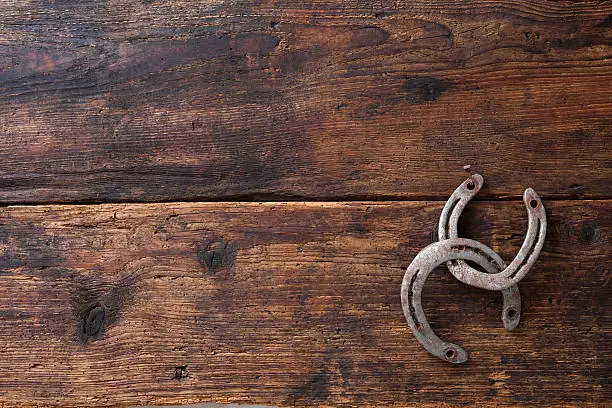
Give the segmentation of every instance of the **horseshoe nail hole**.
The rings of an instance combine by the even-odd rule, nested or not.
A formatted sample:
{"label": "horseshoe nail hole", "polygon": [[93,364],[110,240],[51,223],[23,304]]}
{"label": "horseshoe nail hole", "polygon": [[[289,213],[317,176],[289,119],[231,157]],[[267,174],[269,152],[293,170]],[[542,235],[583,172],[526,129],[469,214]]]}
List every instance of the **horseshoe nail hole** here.
{"label": "horseshoe nail hole", "polygon": [[532,208],[536,208],[538,204],[537,200],[533,199],[530,201],[530,205]]}
{"label": "horseshoe nail hole", "polygon": [[445,351],[445,355],[447,359],[451,360],[455,358],[456,353],[454,349],[448,349]]}
{"label": "horseshoe nail hole", "polygon": [[517,317],[518,315],[518,313],[516,309],[511,308],[507,310],[506,314],[509,319],[513,319]]}
{"label": "horseshoe nail hole", "polygon": [[471,181],[468,181],[467,185],[466,186],[468,190],[473,190],[475,188],[475,184]]}

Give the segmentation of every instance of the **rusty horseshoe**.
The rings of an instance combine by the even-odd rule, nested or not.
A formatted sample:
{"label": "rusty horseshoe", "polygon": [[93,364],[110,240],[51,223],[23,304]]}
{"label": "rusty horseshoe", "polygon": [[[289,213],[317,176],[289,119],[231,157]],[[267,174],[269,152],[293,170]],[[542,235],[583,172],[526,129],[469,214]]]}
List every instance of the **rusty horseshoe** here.
{"label": "rusty horseshoe", "polygon": [[[526,275],[537,259],[544,243],[547,226],[545,209],[539,196],[531,187],[524,191],[523,199],[528,213],[528,226],[525,239],[518,253],[509,266],[505,267],[496,262],[501,271],[493,274],[482,272],[470,267],[464,263],[450,264],[449,269],[458,280],[469,285],[483,289],[500,291],[514,286]],[[457,237],[457,226],[459,217],[466,204],[482,186],[483,182],[482,176],[475,174],[459,186],[451,196],[443,209],[439,224],[439,235],[440,239]]]}
{"label": "rusty horseshoe", "polygon": [[[426,247],[417,254],[405,272],[401,287],[401,301],[404,314],[413,333],[426,350],[443,360],[454,363],[461,363],[467,361],[468,353],[458,345],[444,341],[435,334],[425,317],[421,301],[422,290],[428,276],[437,266],[446,263],[451,273],[461,282],[484,289],[502,291],[504,303],[502,318],[505,327],[510,330],[517,326],[520,318],[520,293],[516,285],[527,273],[538,257],[543,245],[546,233],[546,213],[540,198],[534,190],[529,188],[524,191],[523,198],[528,214],[528,226],[525,239],[518,253],[508,267],[499,255],[489,247],[477,241],[458,237],[457,225],[460,215],[467,204],[481,188],[484,181],[481,175],[475,174],[463,182],[453,193],[444,207],[438,225],[439,241]],[[470,261],[482,268],[484,272],[472,267],[466,261]]]}
{"label": "rusty horseshoe", "polygon": [[[484,184],[484,180],[482,176],[478,174],[474,174],[460,185],[449,198],[441,213],[438,228],[438,239],[443,240],[453,238],[458,238],[458,221],[464,209],[468,203],[480,190]],[[504,327],[508,330],[512,330],[517,327],[520,321],[521,309],[521,301],[520,292],[517,285],[513,285],[508,288],[501,291],[503,300],[502,315],[502,320]],[[485,271],[490,274],[498,273],[506,268],[506,264],[496,252],[492,251],[487,253],[489,262],[484,267]],[[473,269],[465,261],[452,259],[446,263],[448,269],[455,277],[462,276],[465,269]]]}
{"label": "rusty horseshoe", "polygon": [[454,259],[472,261],[485,269],[490,263],[490,255],[493,251],[482,243],[470,239],[460,238],[455,238],[439,241],[429,245],[419,252],[407,269],[401,285],[401,301],[404,314],[414,335],[427,351],[443,360],[454,363],[461,363],[468,360],[468,353],[458,345],[444,341],[437,336],[431,328],[426,318],[422,307],[421,296],[423,287],[428,276],[437,266]]}

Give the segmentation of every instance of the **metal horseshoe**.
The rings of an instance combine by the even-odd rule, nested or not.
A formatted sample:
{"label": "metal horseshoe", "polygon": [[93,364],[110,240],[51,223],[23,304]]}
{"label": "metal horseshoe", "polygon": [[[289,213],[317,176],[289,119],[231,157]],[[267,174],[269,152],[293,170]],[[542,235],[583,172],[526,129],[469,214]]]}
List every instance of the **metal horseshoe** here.
{"label": "metal horseshoe", "polygon": [[422,290],[428,276],[437,266],[454,259],[471,261],[484,268],[491,264],[490,254],[495,252],[478,241],[462,238],[453,238],[432,243],[419,252],[405,272],[401,287],[401,301],[404,314],[414,335],[427,351],[443,360],[454,363],[461,363],[468,360],[468,353],[458,345],[441,340],[431,328],[424,314],[421,301]]}
{"label": "metal horseshoe", "polygon": [[[504,290],[516,285],[527,273],[536,261],[542,248],[545,239],[547,224],[545,210],[540,198],[533,189],[529,188],[524,191],[523,199],[528,213],[528,228],[524,242],[514,260],[506,267],[501,263],[497,262],[499,257],[493,257],[492,262],[498,264],[500,272],[494,273],[485,273],[470,267],[464,262],[455,266],[454,264],[449,265],[449,270],[458,280],[469,285],[489,290]],[[439,235],[440,239],[457,237],[457,227],[459,216],[467,203],[483,185],[483,177],[476,174],[459,186],[451,196],[443,209],[439,224]]]}
{"label": "metal horseshoe", "polygon": [[[453,193],[449,198],[441,213],[438,229],[438,234],[439,240],[458,238],[458,221],[464,209],[469,202],[480,190],[484,183],[484,179],[480,174],[475,174],[463,182]],[[501,291],[503,296],[502,319],[504,327],[508,330],[512,330],[517,327],[520,321],[521,309],[521,299],[519,290],[517,285],[513,285],[508,288]],[[486,272],[490,274],[498,273],[506,268],[506,264],[496,252],[492,251],[487,256],[487,265],[483,266]],[[456,278],[466,273],[465,269],[473,269],[465,261],[452,259],[446,263],[448,269]]]}

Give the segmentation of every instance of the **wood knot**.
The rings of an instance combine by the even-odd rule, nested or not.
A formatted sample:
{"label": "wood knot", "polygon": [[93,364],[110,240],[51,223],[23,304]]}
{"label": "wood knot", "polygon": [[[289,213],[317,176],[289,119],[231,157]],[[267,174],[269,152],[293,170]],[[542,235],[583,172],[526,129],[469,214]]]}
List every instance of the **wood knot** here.
{"label": "wood knot", "polygon": [[433,77],[417,77],[413,78],[408,78],[404,83],[402,87],[407,99],[411,103],[415,103],[431,102],[435,101],[452,86],[451,82]]}
{"label": "wood knot", "polygon": [[227,242],[222,238],[216,240],[208,241],[203,244],[196,244],[197,255],[199,263],[204,267],[210,275],[219,275],[221,272],[230,270],[234,264],[236,253],[236,245],[232,242]]}
{"label": "wood knot", "polygon": [[90,308],[85,314],[83,318],[82,327],[82,334],[87,337],[93,337],[99,335],[103,330],[106,317],[107,313],[105,307],[101,305],[95,305]]}
{"label": "wood knot", "polygon": [[581,242],[589,244],[598,241],[600,237],[600,232],[596,225],[592,223],[584,223],[580,228],[578,233],[578,237]]}
{"label": "wood knot", "polygon": [[185,366],[179,366],[175,367],[174,372],[173,378],[176,380],[181,380],[189,376],[189,372],[187,370],[187,365],[183,365]]}

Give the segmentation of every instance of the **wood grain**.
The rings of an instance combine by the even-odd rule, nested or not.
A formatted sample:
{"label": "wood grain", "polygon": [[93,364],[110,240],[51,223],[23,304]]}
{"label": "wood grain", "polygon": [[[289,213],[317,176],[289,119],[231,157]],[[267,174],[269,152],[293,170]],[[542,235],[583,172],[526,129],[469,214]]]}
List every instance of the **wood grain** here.
{"label": "wood grain", "polygon": [[519,198],[525,186],[533,186],[545,198],[610,199],[612,191],[609,145],[612,120],[611,3],[607,1],[561,2],[545,1],[397,2],[349,1],[139,1],[135,0],[26,2],[0,0],[0,203],[238,200],[444,199],[456,184],[463,165],[472,164],[491,184],[481,195],[487,198]]}
{"label": "wood grain", "polygon": [[[500,321],[501,295],[460,285],[446,270],[432,274],[424,292],[425,308],[435,330],[444,337],[461,344],[472,353],[468,364],[454,367],[431,356],[412,337],[401,311],[399,289],[405,268],[418,251],[430,242],[443,202],[340,203],[202,203],[23,206],[0,209],[0,407],[51,405],[71,406],[181,403],[209,401],[251,403],[285,406],[386,406],[422,404],[441,407],[449,405],[504,406],[603,406],[610,401],[611,302],[609,237],[612,201],[546,201],[550,229],[540,259],[521,284],[524,313],[519,329],[506,333]],[[462,221],[460,235],[479,239],[510,260],[521,245],[526,226],[526,214],[521,201],[471,203]]]}

